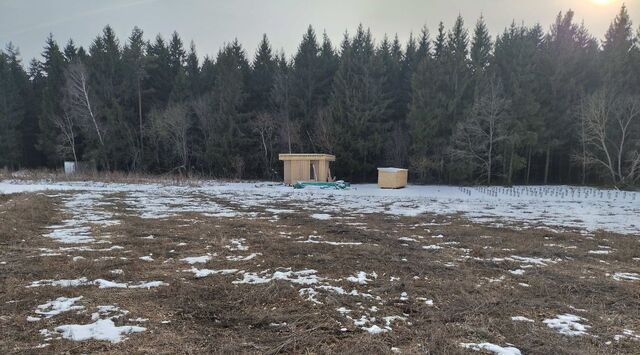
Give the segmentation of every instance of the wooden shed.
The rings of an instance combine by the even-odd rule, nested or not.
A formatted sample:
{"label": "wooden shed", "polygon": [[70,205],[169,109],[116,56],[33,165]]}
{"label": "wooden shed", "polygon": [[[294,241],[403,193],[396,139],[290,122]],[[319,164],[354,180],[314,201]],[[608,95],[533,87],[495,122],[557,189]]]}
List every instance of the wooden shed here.
{"label": "wooden shed", "polygon": [[284,182],[287,184],[294,184],[299,181],[310,181],[323,182],[332,181],[329,163],[336,160],[335,155],[323,154],[279,154],[279,160],[284,161]]}
{"label": "wooden shed", "polygon": [[391,189],[402,188],[407,185],[408,175],[408,169],[392,168],[378,168],[378,186],[381,188],[393,188]]}

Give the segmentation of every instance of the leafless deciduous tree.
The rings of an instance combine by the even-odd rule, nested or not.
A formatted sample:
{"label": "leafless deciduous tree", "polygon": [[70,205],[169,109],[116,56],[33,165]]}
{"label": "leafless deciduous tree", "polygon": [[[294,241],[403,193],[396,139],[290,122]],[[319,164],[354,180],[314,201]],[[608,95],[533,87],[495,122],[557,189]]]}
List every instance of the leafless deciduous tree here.
{"label": "leafless deciduous tree", "polygon": [[65,72],[66,86],[65,98],[67,114],[76,119],[78,123],[88,126],[96,133],[100,145],[104,148],[104,133],[98,121],[90,95],[88,82],[89,78],[87,70],[83,63],[76,61],[69,65]]}
{"label": "leafless deciduous tree", "polygon": [[63,143],[61,149],[64,155],[70,151],[76,164],[78,161],[76,151],[76,134],[74,130],[74,124],[73,120],[69,114],[65,113],[61,116],[54,115],[52,118],[54,125],[60,130],[62,137]]}
{"label": "leafless deciduous tree", "polygon": [[585,163],[603,170],[610,176],[611,182],[615,185],[624,185],[633,183],[640,178],[640,98],[631,96],[615,97],[608,91],[603,89],[595,93],[584,101],[581,111],[586,142]]}
{"label": "leafless deciduous tree", "polygon": [[176,157],[180,164],[174,169],[187,170],[189,161],[188,131],[191,126],[188,113],[188,110],[184,104],[172,104],[163,110],[159,110],[151,112],[151,129],[156,139],[167,147]]}
{"label": "leafless deciduous tree", "polygon": [[259,135],[262,154],[261,154],[264,166],[269,178],[273,177],[274,171],[273,172],[274,152],[274,139],[277,126],[275,121],[271,115],[267,113],[259,113],[256,117],[253,123],[253,131]]}
{"label": "leafless deciduous tree", "polygon": [[453,138],[454,142],[451,152],[454,158],[465,159],[484,172],[489,185],[491,182],[493,167],[496,154],[496,144],[504,140],[508,137],[505,127],[505,121],[508,116],[510,108],[510,101],[501,96],[501,87],[496,84],[490,84],[483,94],[476,99],[469,115],[464,121],[458,124]]}

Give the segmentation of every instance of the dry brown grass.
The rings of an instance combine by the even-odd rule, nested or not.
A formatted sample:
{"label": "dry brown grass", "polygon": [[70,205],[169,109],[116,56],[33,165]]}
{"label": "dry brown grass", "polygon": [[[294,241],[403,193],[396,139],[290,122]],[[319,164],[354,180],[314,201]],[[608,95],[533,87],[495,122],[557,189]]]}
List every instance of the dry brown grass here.
{"label": "dry brown grass", "polygon": [[[210,181],[215,177],[192,173],[186,175],[173,172],[162,174],[157,174],[134,172],[112,171],[114,172],[105,171],[85,172],[66,175],[62,169],[36,169],[13,171],[5,169],[0,169],[0,180],[37,181],[72,182],[79,182],[90,181],[110,183],[140,183],[142,184],[155,183],[186,186],[195,186],[205,181]],[[240,181],[235,179],[216,178],[216,181]]]}
{"label": "dry brown grass", "polygon": [[[40,193],[0,197],[0,261],[7,261],[0,266],[0,332],[3,337],[0,353],[261,353],[318,353],[375,354],[390,353],[393,346],[407,353],[464,353],[460,342],[512,343],[526,354],[637,354],[640,343],[628,340],[607,342],[627,328],[640,333],[640,282],[616,282],[606,273],[639,271],[640,246],[638,237],[599,233],[590,239],[577,233],[553,233],[540,230],[515,231],[472,224],[458,216],[424,216],[413,218],[369,214],[352,219],[317,220],[300,211],[283,215],[275,222],[264,212],[260,218],[217,218],[189,212],[165,219],[143,219],[128,210],[125,204],[117,203],[106,206],[122,223],[107,227],[95,227],[94,235],[111,235],[110,242],[125,249],[106,252],[66,252],[59,256],[40,256],[40,248],[58,249],[61,245],[43,236],[46,227],[64,219],[59,197],[48,197]],[[193,266],[214,269],[234,268],[254,272],[288,266],[294,270],[314,269],[333,285],[381,296],[381,301],[322,292],[319,305],[305,300],[297,293],[302,286],[281,280],[259,285],[232,284],[240,275],[214,275],[198,279],[185,270],[192,267],[178,259],[216,253],[210,262]],[[95,306],[115,304],[130,312],[125,318],[148,318],[146,332],[130,335],[126,341],[116,344],[96,341],[76,342],[55,339],[45,350],[32,349],[43,342],[38,330],[71,323],[86,324]],[[148,290],[46,287],[25,288],[32,280],[76,278],[80,276],[118,281],[163,280],[171,285]],[[374,335],[364,332],[335,310],[341,306],[353,310],[356,318],[374,304],[378,309],[372,316],[406,315],[407,322],[395,321],[390,332]],[[37,305],[61,296],[74,297],[82,294],[87,313],[68,312],[33,324],[26,321]],[[541,320],[569,312],[588,319],[590,336],[565,337],[546,327]],[[507,257],[512,255],[563,259],[556,264],[526,269],[523,277],[507,273],[521,265],[514,261],[492,262],[485,259]],[[367,285],[355,285],[343,279],[359,271],[378,272],[378,278]],[[324,240],[365,243],[357,246],[298,243],[312,234],[324,236]],[[245,238],[249,251],[232,251],[226,247],[233,238]],[[243,255],[256,251],[263,254],[249,261],[229,261],[226,256]],[[616,250],[608,255],[587,254],[603,244]],[[439,250],[423,250],[421,245],[454,242]],[[514,322],[510,316],[526,316],[536,323]],[[417,238],[419,243],[398,241],[399,236]],[[154,262],[144,262],[138,257],[153,254]],[[431,307],[415,297],[434,299]],[[400,301],[400,293],[407,292],[410,300]],[[123,269],[123,275],[110,274],[112,269]],[[80,255],[87,259],[73,262],[71,257]],[[115,193],[108,197],[117,201],[123,196]],[[108,260],[94,260],[104,256],[116,257]],[[122,318],[117,324],[133,324]],[[439,225],[422,225],[433,220]],[[440,233],[446,238],[431,238]],[[575,247],[570,249],[547,244]],[[156,239],[142,239],[153,234]]]}

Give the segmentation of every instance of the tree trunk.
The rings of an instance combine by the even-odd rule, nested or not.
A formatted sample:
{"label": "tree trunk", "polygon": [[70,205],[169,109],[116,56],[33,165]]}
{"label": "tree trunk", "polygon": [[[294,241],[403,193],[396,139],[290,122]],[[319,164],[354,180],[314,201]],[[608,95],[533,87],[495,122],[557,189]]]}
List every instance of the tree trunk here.
{"label": "tree trunk", "polygon": [[586,180],[586,168],[587,162],[586,164],[587,159],[586,154],[586,137],[584,119],[583,117],[581,120],[581,135],[582,157],[582,175],[581,184],[585,186]]}
{"label": "tree trunk", "polygon": [[512,141],[510,151],[511,151],[510,155],[509,164],[509,168],[508,173],[507,182],[509,186],[512,185],[513,164],[514,157],[514,153],[515,147],[514,149],[514,144]]}
{"label": "tree trunk", "polygon": [[544,181],[544,185],[547,185],[548,181],[549,168],[550,162],[550,146],[549,143],[546,147],[546,155],[545,164]]}
{"label": "tree trunk", "polygon": [[78,161],[76,153],[75,144],[72,147],[72,151],[74,159],[74,161],[77,168],[78,162]]}
{"label": "tree trunk", "polygon": [[137,81],[138,103],[139,124],[140,134],[140,166],[143,167],[144,161],[144,143],[143,139],[144,139],[143,127],[142,104],[141,87],[140,82],[140,78],[138,78]]}
{"label": "tree trunk", "polygon": [[507,144],[503,144],[502,164],[502,172],[503,176],[506,176],[507,174]]}
{"label": "tree trunk", "polygon": [[527,168],[526,181],[526,185],[530,185],[529,184],[530,175],[531,161],[532,146],[530,143],[528,149]]}
{"label": "tree trunk", "polygon": [[492,163],[491,150],[490,148],[489,153],[487,171],[487,184],[490,185],[491,183],[491,171]]}

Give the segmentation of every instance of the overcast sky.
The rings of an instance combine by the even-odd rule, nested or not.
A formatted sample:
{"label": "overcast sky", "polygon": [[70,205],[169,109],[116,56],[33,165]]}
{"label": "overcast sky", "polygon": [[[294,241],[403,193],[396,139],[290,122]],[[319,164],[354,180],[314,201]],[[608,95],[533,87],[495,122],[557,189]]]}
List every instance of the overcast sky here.
{"label": "overcast sky", "polygon": [[[294,53],[306,28],[310,23],[320,33],[325,30],[335,44],[339,43],[346,29],[352,34],[360,22],[370,28],[378,41],[386,33],[392,36],[397,33],[404,42],[411,31],[418,32],[425,23],[433,35],[441,19],[449,29],[458,14],[462,14],[470,28],[482,13],[492,34],[498,34],[514,20],[519,23],[532,24],[539,22],[547,30],[559,11],[574,10],[578,21],[583,21],[593,34],[600,40],[622,4],[623,0],[396,0],[392,1],[374,0],[184,0],[178,1],[164,0],[0,0],[0,43],[3,47],[10,41],[19,47],[25,62],[35,56],[39,57],[46,37],[50,31],[62,46],[70,38],[86,48],[106,24],[111,24],[122,41],[126,38],[135,24],[143,29],[147,38],[152,38],[159,33],[166,37],[176,29],[187,46],[193,40],[200,56],[215,55],[221,46],[237,37],[251,57],[262,34],[266,33],[275,49],[283,49],[289,57]],[[640,23],[640,0],[625,0],[636,29]]]}

